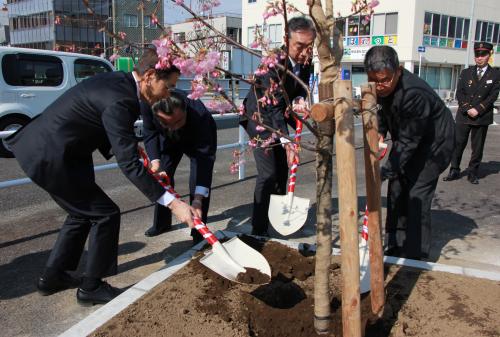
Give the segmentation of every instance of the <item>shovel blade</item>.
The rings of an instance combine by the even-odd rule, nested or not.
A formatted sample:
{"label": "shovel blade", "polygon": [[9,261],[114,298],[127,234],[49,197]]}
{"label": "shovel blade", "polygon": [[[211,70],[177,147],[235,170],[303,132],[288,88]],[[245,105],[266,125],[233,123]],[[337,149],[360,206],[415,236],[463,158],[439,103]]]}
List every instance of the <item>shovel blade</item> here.
{"label": "shovel blade", "polygon": [[269,208],[268,212],[268,216],[271,224],[276,231],[282,235],[285,236],[292,234],[299,230],[305,223],[307,218],[310,205],[310,200],[308,199],[297,197],[290,193],[286,195],[271,195]]}
{"label": "shovel blade", "polygon": [[368,244],[366,240],[362,239],[361,238],[359,246],[360,270],[360,294],[370,291],[370,268],[369,253]]}
{"label": "shovel blade", "polygon": [[[257,251],[246,244],[237,237],[233,237],[233,238],[222,244],[230,257],[238,265],[244,268],[253,268],[258,270],[262,273],[267,275],[271,280],[271,269],[269,264],[265,257]],[[221,254],[213,248],[211,251],[207,252],[205,256],[200,259],[200,262],[208,268],[227,279],[238,283],[237,276],[242,270],[226,259],[227,255]]]}

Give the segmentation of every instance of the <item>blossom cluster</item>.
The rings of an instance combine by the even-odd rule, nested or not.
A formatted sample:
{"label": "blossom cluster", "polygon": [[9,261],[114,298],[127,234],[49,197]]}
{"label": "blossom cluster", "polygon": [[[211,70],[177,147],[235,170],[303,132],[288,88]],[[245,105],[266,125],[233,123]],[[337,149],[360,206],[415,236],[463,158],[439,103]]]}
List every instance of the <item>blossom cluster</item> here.
{"label": "blossom cluster", "polygon": [[[265,10],[263,14],[264,21],[265,21],[270,17],[271,17],[284,14],[283,3],[281,0],[275,0],[273,1],[268,1]],[[286,3],[287,9],[286,7],[287,13],[293,13],[299,11],[296,7],[291,4]]]}
{"label": "blossom cluster", "polygon": [[226,99],[217,98],[210,101],[205,104],[208,109],[218,113],[223,114],[227,112],[232,110],[233,108],[232,104],[227,101]]}

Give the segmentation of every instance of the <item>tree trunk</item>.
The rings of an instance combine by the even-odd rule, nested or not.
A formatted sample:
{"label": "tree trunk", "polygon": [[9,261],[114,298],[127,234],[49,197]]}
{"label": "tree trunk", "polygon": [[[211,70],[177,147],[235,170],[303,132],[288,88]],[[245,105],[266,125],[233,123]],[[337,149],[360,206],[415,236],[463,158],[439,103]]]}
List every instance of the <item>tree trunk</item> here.
{"label": "tree trunk", "polygon": [[370,276],[372,313],[376,317],[380,317],[383,313],[385,297],[384,286],[384,277],[382,245],[381,230],[380,226],[381,222],[381,192],[380,169],[378,158],[378,127],[376,111],[372,111],[376,106],[376,93],[374,83],[370,83],[361,86],[362,98],[362,114],[364,134],[364,153],[366,185],[367,205],[369,213],[368,218],[368,240],[370,260]]}
{"label": "tree trunk", "polygon": [[[316,163],[317,179],[317,247],[315,264],[314,307],[314,325],[315,329],[318,334],[328,334],[331,317],[330,306],[329,276],[331,260],[332,244],[331,196],[332,186],[332,159],[333,143],[334,123],[332,118],[318,124],[318,130],[320,135],[317,145]],[[333,90],[333,85],[319,85],[319,94],[320,100],[331,97]]]}
{"label": "tree trunk", "polygon": [[[336,129],[335,134],[338,187],[340,239],[341,245],[341,267],[343,284],[342,289],[342,311],[343,337],[361,337],[361,327],[360,294],[359,289],[360,275],[359,264],[358,215],[356,181],[355,151],[354,138],[354,121],[352,109],[346,101],[339,101],[335,107],[335,113]],[[352,90],[351,81],[337,80],[334,86],[334,97],[344,97],[348,99],[352,98]]]}

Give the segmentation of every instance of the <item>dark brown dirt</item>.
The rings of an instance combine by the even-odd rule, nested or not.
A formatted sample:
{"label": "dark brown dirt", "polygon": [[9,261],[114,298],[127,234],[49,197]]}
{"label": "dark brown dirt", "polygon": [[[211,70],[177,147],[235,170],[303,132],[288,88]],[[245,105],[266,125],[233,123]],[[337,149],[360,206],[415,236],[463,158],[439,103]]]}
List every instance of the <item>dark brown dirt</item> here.
{"label": "dark brown dirt", "polygon": [[270,278],[269,276],[261,272],[257,269],[253,268],[245,268],[246,272],[243,273],[239,273],[236,278],[237,281],[241,283],[252,284],[260,285],[269,283],[271,279]]}
{"label": "dark brown dirt", "polygon": [[[264,337],[317,337],[313,325],[313,307],[314,257],[305,257],[296,251],[274,242],[265,243],[249,237],[240,238],[261,252],[270,263],[272,270],[271,283],[250,289],[246,286],[228,281],[204,267],[195,259],[166,281],[155,288],[92,334],[93,337],[114,336],[144,336],[153,337],[210,336],[233,337],[255,336]],[[429,272],[393,266],[387,269],[388,276],[386,281],[387,301],[382,319],[368,325],[366,329],[366,337],[449,337],[463,336],[488,337],[499,336],[496,317],[500,316],[500,285],[494,282],[441,273]],[[338,257],[332,259],[331,282],[332,333],[328,336],[342,336],[341,309],[341,278]],[[370,315],[370,298],[366,295],[361,298],[362,316],[365,323]]]}

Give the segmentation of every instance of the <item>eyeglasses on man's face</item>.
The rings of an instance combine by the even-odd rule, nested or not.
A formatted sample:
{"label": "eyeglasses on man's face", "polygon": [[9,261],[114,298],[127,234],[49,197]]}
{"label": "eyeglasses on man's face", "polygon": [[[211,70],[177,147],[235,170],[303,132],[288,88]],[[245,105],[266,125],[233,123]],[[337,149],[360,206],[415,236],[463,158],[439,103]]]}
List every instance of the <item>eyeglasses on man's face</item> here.
{"label": "eyeglasses on man's face", "polygon": [[396,72],[393,72],[392,77],[389,79],[381,81],[374,81],[377,88],[378,87],[382,87],[387,88],[391,86],[393,82],[396,77],[397,70]]}

